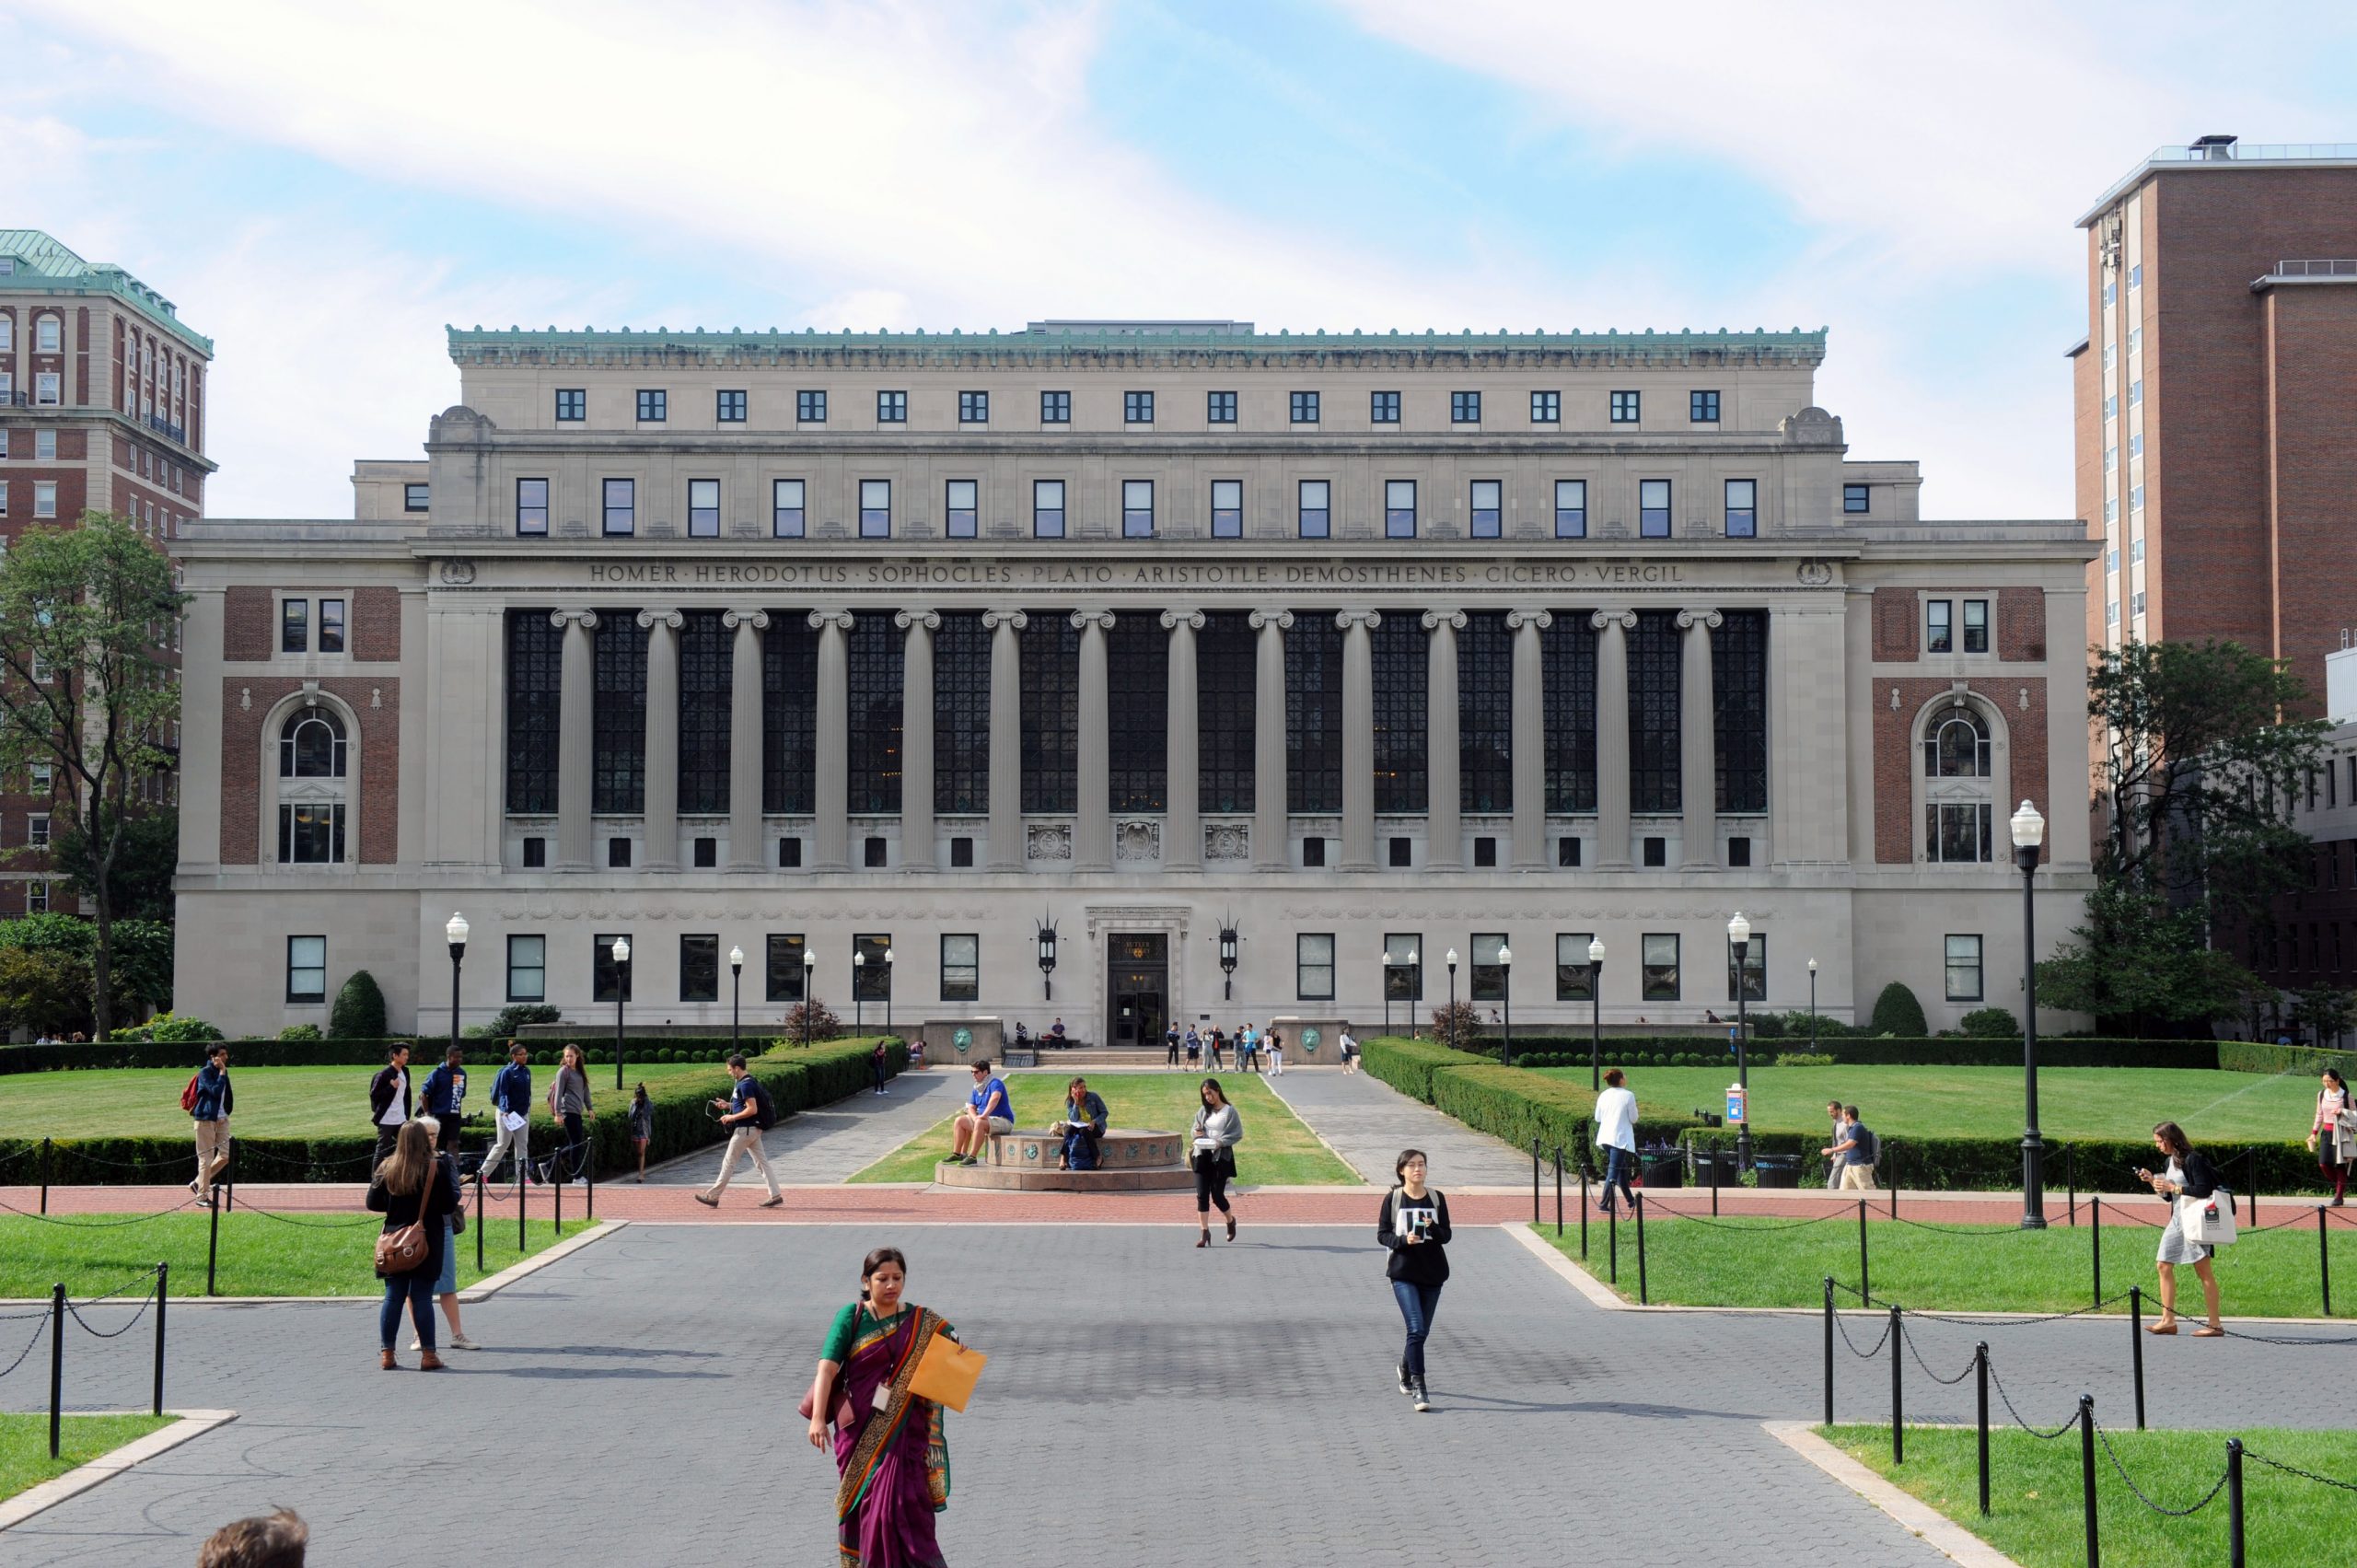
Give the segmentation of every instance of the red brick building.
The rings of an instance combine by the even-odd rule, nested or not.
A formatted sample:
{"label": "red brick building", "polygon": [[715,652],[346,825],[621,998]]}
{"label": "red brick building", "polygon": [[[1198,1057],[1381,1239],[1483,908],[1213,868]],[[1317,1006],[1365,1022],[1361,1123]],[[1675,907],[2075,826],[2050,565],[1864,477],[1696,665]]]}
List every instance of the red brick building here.
{"label": "red brick building", "polygon": [[[203,456],[207,367],[213,342],[180,322],[172,303],[117,265],[87,261],[44,232],[0,228],[0,550],[26,528],[72,522],[87,510],[111,510],[130,517],[159,548],[203,511],[203,482],[215,466]],[[54,804],[52,781],[35,777],[0,779],[0,852],[45,844]],[[50,882],[34,859],[13,855],[0,871],[0,918],[50,907]],[[161,801],[168,781],[158,779],[152,791]]]}

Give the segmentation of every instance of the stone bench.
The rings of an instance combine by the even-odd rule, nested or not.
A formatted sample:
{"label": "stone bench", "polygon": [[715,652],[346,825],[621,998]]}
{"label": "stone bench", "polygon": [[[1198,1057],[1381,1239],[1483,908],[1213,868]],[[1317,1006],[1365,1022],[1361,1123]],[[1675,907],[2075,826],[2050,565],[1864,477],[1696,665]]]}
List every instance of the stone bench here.
{"label": "stone bench", "polygon": [[936,1168],[935,1181],[946,1187],[1003,1191],[1131,1191],[1190,1189],[1195,1179],[1187,1159],[1189,1138],[1185,1133],[1113,1128],[1098,1139],[1099,1168],[1075,1172],[1058,1168],[1062,1137],[1046,1131],[1017,1131],[990,1136],[980,1165],[969,1167],[944,1160]]}

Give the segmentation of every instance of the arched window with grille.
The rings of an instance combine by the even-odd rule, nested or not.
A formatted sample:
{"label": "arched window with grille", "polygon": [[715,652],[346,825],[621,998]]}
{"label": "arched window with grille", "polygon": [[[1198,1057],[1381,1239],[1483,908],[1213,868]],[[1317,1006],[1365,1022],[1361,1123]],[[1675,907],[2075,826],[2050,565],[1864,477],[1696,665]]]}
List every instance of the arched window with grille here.
{"label": "arched window with grille", "polygon": [[1989,719],[1960,694],[1951,702],[1931,710],[1924,717],[1921,743],[1924,815],[1923,859],[1935,863],[1985,864],[1993,861],[1994,806],[1994,750]]}
{"label": "arched window with grille", "polygon": [[334,710],[313,702],[294,709],[286,717],[279,733],[276,807],[277,860],[280,865],[340,865],[345,862],[348,800],[348,739],[344,722]]}

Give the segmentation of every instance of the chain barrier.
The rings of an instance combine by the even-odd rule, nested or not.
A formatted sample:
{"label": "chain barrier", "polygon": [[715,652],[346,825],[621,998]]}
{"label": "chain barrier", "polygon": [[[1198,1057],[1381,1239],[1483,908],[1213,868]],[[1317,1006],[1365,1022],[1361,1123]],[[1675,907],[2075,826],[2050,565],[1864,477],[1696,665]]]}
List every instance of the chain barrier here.
{"label": "chain barrier", "polygon": [[2018,1234],[2018,1226],[1979,1226],[1949,1225],[1914,1220],[1900,1216],[1886,1215],[1869,1217],[1891,1220],[1910,1227],[1945,1234],[1977,1237],[1994,1237]]}
{"label": "chain barrier", "polygon": [[0,1209],[25,1218],[68,1228],[111,1228],[147,1222],[186,1210],[200,1203],[202,1200],[194,1193],[168,1210],[101,1221],[66,1219],[23,1210],[0,1199]]}
{"label": "chain barrier", "polygon": [[1989,1365],[1989,1376],[1991,1387],[1995,1389],[2008,1414],[2017,1426],[2042,1442],[2055,1440],[2077,1426],[2079,1418],[2075,1411],[2062,1424],[2050,1431],[2043,1431],[2029,1425],[2020,1415],[2003,1388],[1991,1362]]}
{"label": "chain barrier", "polygon": [[[39,1345],[47,1330],[45,1323],[36,1327],[32,1337],[19,1355],[5,1368],[0,1368],[0,1378],[4,1378],[21,1365],[35,1347]],[[32,1316],[45,1319],[49,1314],[45,1311]]]}
{"label": "chain barrier", "polygon": [[1859,1352],[1848,1334],[1846,1325],[1837,1312],[1834,1316],[1834,1321],[1845,1344],[1853,1355],[1861,1359],[1873,1359],[1879,1354],[1891,1334],[1894,1319],[1886,1319],[1883,1333],[1871,1351]]}
{"label": "chain barrier", "polygon": [[1935,1383],[1951,1386],[1961,1383],[1965,1378],[1972,1375],[1979,1363],[1978,1354],[1968,1360],[1963,1370],[1954,1377],[1943,1377],[1933,1372],[1916,1347],[1911,1335],[1903,1333],[1901,1337],[1908,1351],[1926,1375],[1932,1377]]}
{"label": "chain barrier", "polygon": [[356,1228],[362,1225],[383,1224],[381,1217],[373,1213],[361,1215],[358,1219],[313,1221],[295,1217],[291,1214],[276,1213],[248,1204],[241,1204],[238,1213],[257,1214],[282,1224],[302,1228],[325,1229]]}
{"label": "chain barrier", "polygon": [[[1983,1318],[1942,1314],[1914,1309],[1904,1309],[1909,1316],[1953,1325],[1973,1327],[2001,1327],[2027,1326],[2081,1317],[2106,1309],[2128,1299],[2131,1292],[2123,1291],[2100,1302],[2063,1312],[2041,1315],[1996,1318]],[[1874,1303],[1887,1307],[1890,1303]]]}
{"label": "chain barrier", "polygon": [[2357,1344],[2357,1337],[2316,1338],[2254,1334],[2230,1329],[2221,1329],[2224,1336],[2244,1341],[2276,1345],[2305,1346],[2328,1346]]}
{"label": "chain barrier", "polygon": [[1804,1220],[1767,1225],[1729,1224],[1724,1219],[1713,1219],[1703,1215],[1649,1205],[1649,1213],[1689,1221],[1707,1227],[1762,1234],[1801,1228],[1832,1220],[1854,1217],[1854,1209],[1847,1207],[1829,1214]]}
{"label": "chain barrier", "polygon": [[2357,1492],[2357,1484],[2316,1473],[2298,1467],[2270,1458],[2245,1446],[2244,1453],[2246,1458],[2255,1460],[2274,1469],[2293,1475],[2311,1481],[2345,1491]]}
{"label": "chain barrier", "polygon": [[[137,1309],[127,1322],[116,1330],[103,1331],[94,1329],[81,1316],[77,1306],[71,1301],[67,1302],[67,1312],[77,1325],[94,1337],[103,1340],[117,1338],[130,1331],[144,1317],[148,1308],[154,1304],[157,1293],[152,1289],[141,1301]],[[87,1301],[81,1305],[95,1305]]]}
{"label": "chain barrier", "polygon": [[2171,1518],[2188,1517],[2201,1511],[2212,1503],[2225,1487],[2232,1469],[2223,1469],[2219,1478],[2199,1502],[2187,1508],[2170,1508],[2154,1501],[2127,1472],[2111,1444],[2108,1432],[2100,1422],[2094,1422],[2094,1429],[2115,1471],[2131,1493],[2152,1512]]}

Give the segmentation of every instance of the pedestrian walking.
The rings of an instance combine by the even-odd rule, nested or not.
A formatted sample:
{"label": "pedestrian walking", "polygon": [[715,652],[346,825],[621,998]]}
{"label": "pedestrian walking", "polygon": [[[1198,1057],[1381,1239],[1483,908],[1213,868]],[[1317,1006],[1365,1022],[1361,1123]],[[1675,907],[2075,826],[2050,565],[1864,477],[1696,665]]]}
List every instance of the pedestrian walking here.
{"label": "pedestrian walking", "polygon": [[861,1268],[861,1296],[837,1314],[824,1339],[811,1389],[800,1405],[812,1446],[825,1452],[830,1437],[839,1477],[835,1511],[838,1526],[838,1562],[844,1568],[942,1568],[935,1519],[949,1504],[951,1476],[943,1408],[911,1392],[909,1369],[921,1365],[936,1335],[956,1342],[956,1330],[934,1310],[902,1301],[908,1264],[898,1249],[879,1248],[868,1254]]}
{"label": "pedestrian walking", "polygon": [[1251,1024],[1246,1023],[1237,1034],[1237,1051],[1239,1070],[1252,1074],[1259,1073],[1259,1039]]}
{"label": "pedestrian walking", "polygon": [[1225,1041],[1222,1031],[1214,1026],[1208,1036],[1209,1065],[1212,1071],[1216,1072],[1225,1067],[1224,1051]]}
{"label": "pedestrian walking", "polygon": [[1832,1144],[1819,1152],[1836,1161],[1841,1172],[1840,1191],[1871,1191],[1875,1187],[1875,1171],[1879,1139],[1860,1121],[1858,1109],[1853,1105],[1843,1106],[1843,1121]]}
{"label": "pedestrian walking", "polygon": [[309,1534],[307,1523],[293,1510],[282,1507],[268,1516],[238,1519],[217,1529],[202,1544],[196,1568],[304,1568]]}
{"label": "pedestrian walking", "polygon": [[1283,1071],[1283,1037],[1272,1023],[1266,1031],[1265,1040],[1271,1075],[1282,1075]]}
{"label": "pedestrian walking", "polygon": [[[440,1268],[434,1288],[435,1296],[450,1331],[449,1342],[452,1349],[472,1350],[481,1348],[463,1332],[458,1290],[458,1237],[464,1234],[467,1223],[463,1188],[459,1184],[454,1156],[440,1153],[436,1159],[437,1179],[446,1179],[450,1186],[451,1212],[444,1216],[445,1243]],[[421,1339],[413,1338],[410,1349],[420,1352],[424,1347]],[[435,1142],[440,1143],[440,1129],[435,1129]],[[434,1121],[432,1117],[421,1117],[420,1121]]]}
{"label": "pedestrian walking", "polygon": [[1377,1237],[1389,1252],[1387,1271],[1406,1330],[1403,1353],[1397,1368],[1399,1392],[1411,1397],[1418,1412],[1431,1410],[1426,1383],[1425,1347],[1442,1289],[1450,1273],[1445,1249],[1452,1235],[1446,1197],[1427,1186],[1427,1156],[1422,1150],[1404,1149],[1395,1163],[1396,1186],[1384,1198],[1378,1217]]}
{"label": "pedestrian walking", "polygon": [[487,1182],[511,1152],[520,1169],[530,1170],[528,1119],[532,1105],[532,1077],[526,1046],[511,1041],[508,1063],[496,1074],[490,1098],[493,1108],[494,1140],[478,1169]]}
{"label": "pedestrian walking", "polygon": [[1608,1214],[1613,1213],[1616,1184],[1622,1198],[1633,1205],[1634,1197],[1630,1178],[1635,1163],[1636,1143],[1634,1132],[1637,1110],[1635,1096],[1625,1086],[1625,1074],[1617,1067],[1606,1070],[1602,1077],[1606,1086],[1597,1097],[1595,1109],[1596,1146],[1604,1152],[1605,1165],[1602,1193],[1597,1208]]}
{"label": "pedestrian walking", "polygon": [[[1837,1145],[1841,1142],[1844,1124],[1843,1102],[1837,1098],[1829,1102],[1826,1108],[1830,1125],[1830,1145]],[[1839,1190],[1841,1184],[1842,1162],[1838,1158],[1828,1158],[1826,1187],[1829,1191]]]}
{"label": "pedestrian walking", "polygon": [[2357,1106],[2352,1106],[2346,1080],[2337,1069],[2326,1068],[2322,1073],[2316,1107],[2307,1142],[2308,1147],[2316,1153],[2319,1168],[2333,1189],[2331,1206],[2343,1206],[2351,1161],[2357,1158]]}
{"label": "pedestrian walking", "polygon": [[889,1071],[888,1044],[885,1040],[879,1038],[870,1056],[874,1095],[881,1097],[888,1094],[887,1083]]}
{"label": "pedestrian walking", "polygon": [[766,1087],[748,1069],[742,1054],[728,1057],[727,1069],[735,1082],[729,1097],[714,1098],[712,1105],[722,1111],[718,1121],[731,1131],[719,1174],[711,1187],[693,1195],[697,1202],[715,1209],[741,1156],[749,1156],[770,1193],[760,1207],[773,1208],[783,1204],[783,1193],[766,1157],[762,1135],[774,1121],[773,1104]]}
{"label": "pedestrian walking", "polygon": [[234,1093],[228,1070],[229,1048],[226,1042],[215,1042],[207,1047],[206,1062],[194,1074],[182,1098],[192,1118],[196,1169],[191,1187],[202,1205],[212,1205],[216,1177],[228,1162],[230,1118],[234,1105]]}
{"label": "pedestrian walking", "polygon": [[421,1370],[439,1370],[444,1365],[436,1353],[432,1297],[449,1243],[443,1221],[457,1206],[455,1171],[445,1172],[448,1159],[434,1151],[434,1130],[423,1121],[411,1121],[396,1132],[394,1152],[376,1167],[365,1203],[368,1210],[385,1214],[379,1248],[401,1241],[399,1233],[415,1226],[417,1261],[406,1269],[383,1273],[384,1296],[380,1311],[381,1370],[400,1370],[394,1346],[403,1308],[406,1305],[422,1351]]}
{"label": "pedestrian walking", "polygon": [[441,1152],[457,1155],[467,1084],[462,1048],[455,1043],[447,1048],[444,1061],[427,1075],[421,1091],[420,1114],[434,1119],[438,1128],[438,1147]]}
{"label": "pedestrian walking", "polygon": [[585,1133],[586,1120],[593,1110],[582,1049],[572,1043],[563,1047],[560,1066],[549,1092],[548,1102],[552,1116],[563,1129],[563,1143],[550,1161],[545,1174],[550,1180],[568,1182],[583,1178],[588,1153]]}
{"label": "pedestrian walking", "polygon": [[376,1131],[375,1159],[379,1165],[392,1155],[400,1133],[411,1118],[412,1101],[408,1068],[411,1048],[405,1041],[389,1046],[388,1064],[372,1077],[370,1087],[370,1116]]}
{"label": "pedestrian walking", "polygon": [[636,1182],[644,1184],[648,1148],[651,1142],[653,1119],[653,1109],[646,1086],[642,1081],[635,1087],[633,1100],[628,1112],[628,1126],[637,1162]]}
{"label": "pedestrian walking", "polygon": [[1232,1243],[1237,1234],[1237,1222],[1225,1188],[1236,1176],[1235,1148],[1244,1134],[1240,1116],[1216,1078],[1206,1077],[1199,1086],[1200,1104],[1192,1126],[1192,1164],[1196,1179],[1196,1195],[1199,1221],[1199,1248],[1207,1247],[1209,1236],[1208,1214],[1214,1205],[1225,1215],[1226,1237]]}
{"label": "pedestrian walking", "polygon": [[1194,1070],[1200,1065],[1202,1047],[1202,1036],[1195,1028],[1190,1027],[1185,1035],[1185,1065],[1188,1070]]}
{"label": "pedestrian walking", "polygon": [[2191,1262],[2200,1283],[2207,1310],[2207,1324],[2194,1330],[2194,1337],[2221,1337],[2220,1292],[2209,1247],[2190,1240],[2184,1232],[2185,1200],[2208,1200],[2221,1189],[2213,1163],[2193,1147],[2178,1124],[2165,1121],[2154,1129],[2154,1146],[2169,1157],[2165,1170],[2159,1174],[2140,1167],[2135,1175],[2170,1203],[2170,1216],[2163,1231],[2156,1255],[2162,1309],[2160,1319],[2146,1328],[2154,1335],[2177,1334],[2176,1266]]}
{"label": "pedestrian walking", "polygon": [[1359,1061],[1359,1045],[1345,1025],[1340,1032],[1339,1050],[1342,1065],[1346,1075],[1353,1075],[1358,1072]]}
{"label": "pedestrian walking", "polygon": [[1180,1066],[1180,1052],[1181,1036],[1178,1026],[1174,1022],[1166,1030],[1167,1065],[1175,1068]]}

